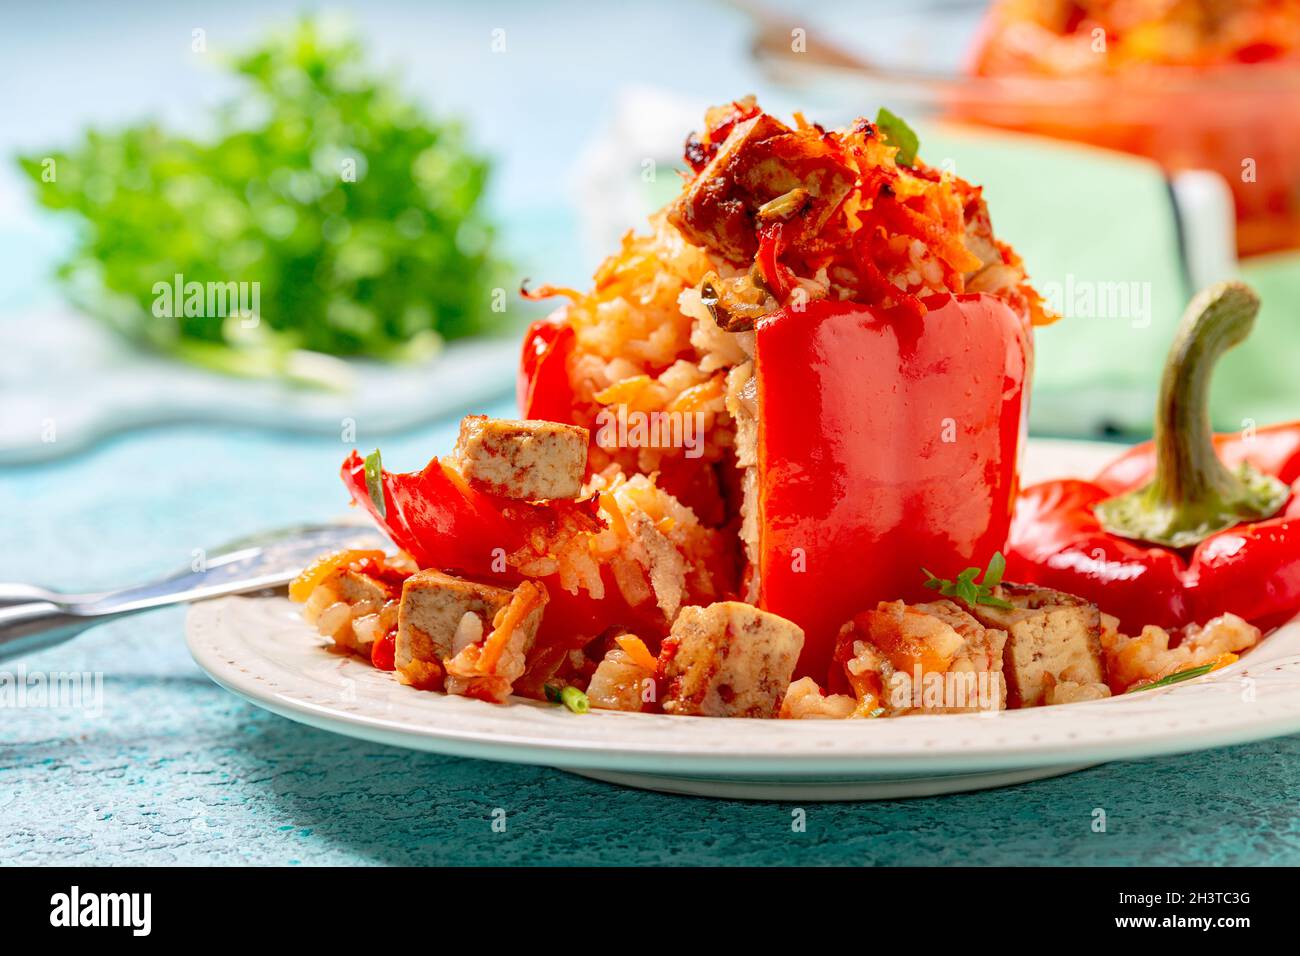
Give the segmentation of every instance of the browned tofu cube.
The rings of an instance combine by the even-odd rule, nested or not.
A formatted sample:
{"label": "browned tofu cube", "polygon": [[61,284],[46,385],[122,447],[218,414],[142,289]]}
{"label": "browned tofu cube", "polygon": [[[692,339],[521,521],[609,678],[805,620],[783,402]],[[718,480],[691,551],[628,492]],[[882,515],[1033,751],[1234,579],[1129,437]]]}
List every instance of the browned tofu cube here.
{"label": "browned tofu cube", "polygon": [[380,580],[364,573],[344,568],[329,581],[341,599],[351,605],[370,603],[381,606],[387,601],[397,596],[396,590]]}
{"label": "browned tofu cube", "polygon": [[[854,185],[855,173],[838,160],[833,150],[817,138],[796,134],[766,113],[736,124],[711,161],[669,209],[668,219],[690,240],[739,265],[752,261],[757,251],[759,219],[769,215],[786,223],[785,239],[792,244],[818,233]],[[780,198],[775,209],[764,206]]]}
{"label": "browned tofu cube", "polygon": [[369,659],[374,640],[387,631],[396,617],[396,599],[399,594],[399,586],[344,566],[335,570],[317,585],[306,603],[303,614],[307,621],[316,626],[319,633],[332,639],[336,645]]}
{"label": "browned tofu cube", "polygon": [[1106,676],[1101,640],[1101,614],[1096,606],[1081,598],[1061,592],[1030,585],[1004,584],[997,591],[997,596],[1015,606],[1009,610],[979,604],[972,612],[987,626],[1001,628],[1008,633],[1004,654],[1004,672],[1008,685],[1008,705],[1012,707],[1032,707],[1046,703],[1049,690],[1058,683],[1105,684]]}
{"label": "browned tofu cube", "polygon": [[403,682],[422,689],[438,689],[443,685],[443,662],[460,651],[463,645],[475,643],[491,631],[493,619],[499,610],[509,604],[512,594],[510,590],[466,581],[434,570],[424,570],[411,575],[403,585],[395,646],[395,667]]}
{"label": "browned tofu cube", "polygon": [[545,421],[492,419],[480,414],[463,418],[452,461],[463,476],[474,485],[492,494],[523,500],[573,499],[580,494],[585,471],[589,436],[585,428]]}
{"label": "browned tofu cube", "polygon": [[681,609],[661,652],[666,683],[662,709],[669,714],[727,717],[773,718],[787,689],[805,638],[802,629],[786,619],[740,602],[718,602],[707,607],[689,606]]}

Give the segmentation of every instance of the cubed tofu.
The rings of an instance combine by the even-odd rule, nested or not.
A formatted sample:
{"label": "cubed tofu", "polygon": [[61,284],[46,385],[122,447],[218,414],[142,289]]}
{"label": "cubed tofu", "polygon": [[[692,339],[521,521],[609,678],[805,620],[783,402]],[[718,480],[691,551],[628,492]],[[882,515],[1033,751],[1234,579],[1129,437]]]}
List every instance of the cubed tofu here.
{"label": "cubed tofu", "polygon": [[380,605],[397,596],[396,589],[391,587],[384,582],[367,574],[349,569],[341,569],[329,582],[341,600],[353,605],[369,602]]}
{"label": "cubed tofu", "polygon": [[805,638],[802,629],[788,620],[740,602],[719,602],[706,607],[690,606],[681,609],[661,652],[666,683],[662,709],[669,714],[727,717],[774,718],[788,686]]}
{"label": "cubed tofu", "polygon": [[528,656],[532,649],[549,595],[545,586],[537,581],[525,580],[512,592],[509,604],[496,613],[491,622],[491,632],[455,648],[455,655],[445,662],[445,689],[447,693],[472,697],[495,703],[504,703],[511,693],[515,682],[525,673]]}
{"label": "cubed tofu", "polygon": [[318,585],[304,609],[305,616],[324,635],[329,637],[339,646],[369,659],[375,637],[383,631],[374,626],[382,620],[385,629],[392,614],[386,608],[399,597],[398,587],[367,574],[347,568],[339,568]]}
{"label": "cubed tofu", "polygon": [[1030,585],[1004,584],[997,589],[996,595],[1014,606],[1011,610],[980,604],[972,611],[984,625],[1005,630],[1008,635],[1004,653],[1004,671],[1008,686],[1008,706],[1013,707],[1032,707],[1047,703],[1048,691],[1058,683],[1103,684],[1107,681],[1101,641],[1102,620],[1098,608],[1084,599],[1058,591]]}
{"label": "cubed tofu", "polygon": [[463,419],[451,462],[470,483],[492,494],[523,500],[573,499],[580,495],[590,434],[582,427],[544,421],[495,419],[480,415],[471,415]]}
{"label": "cubed tofu", "polygon": [[835,657],[845,668],[845,675],[863,707],[876,703],[890,713],[947,713],[1003,709],[1006,705],[1006,687],[1003,675],[1003,657],[1007,634],[1003,630],[987,627],[952,601],[942,600],[909,606],[902,601],[880,602],[876,608],[855,616],[841,631]]}
{"label": "cubed tofu", "polygon": [[854,186],[855,174],[837,158],[833,149],[816,138],[798,135],[768,114],[760,114],[735,126],[711,161],[669,209],[668,220],[691,241],[738,265],[751,262],[757,251],[760,209],[773,200],[784,197],[780,211],[772,214],[785,223],[785,240],[796,245],[803,236],[815,236]]}
{"label": "cubed tofu", "polygon": [[[458,644],[490,633],[495,614],[510,602],[513,593],[507,589],[466,581],[435,570],[424,570],[411,575],[403,585],[395,646],[395,667],[402,681],[422,689],[438,689],[443,684],[443,662],[459,651]],[[457,641],[458,632],[464,640]]]}

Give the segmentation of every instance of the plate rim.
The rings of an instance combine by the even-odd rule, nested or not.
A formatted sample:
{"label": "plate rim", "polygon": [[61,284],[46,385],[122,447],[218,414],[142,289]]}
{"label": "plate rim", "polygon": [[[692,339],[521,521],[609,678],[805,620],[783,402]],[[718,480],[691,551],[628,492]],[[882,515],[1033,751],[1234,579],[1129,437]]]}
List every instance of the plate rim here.
{"label": "plate rim", "polygon": [[[1250,720],[1170,722],[1177,709],[1157,705],[1155,715],[1165,725],[1124,734],[1097,731],[1107,723],[1099,717],[1083,743],[1067,744],[1074,734],[1059,732],[1060,708],[1039,708],[982,715],[914,715],[903,721],[765,721],[602,712],[574,715],[534,701],[517,700],[515,714],[543,707],[546,718],[531,725],[526,721],[487,733],[464,714],[501,714],[501,706],[408,688],[356,658],[335,654],[334,661],[363,687],[384,680],[383,692],[417,695],[419,720],[390,718],[383,713],[392,702],[375,700],[370,711],[310,700],[321,678],[260,652],[263,673],[258,673],[255,649],[241,641],[239,654],[220,649],[222,635],[237,625],[222,620],[229,609],[271,614],[272,605],[244,605],[239,602],[281,602],[280,610],[292,609],[283,596],[228,597],[188,607],[185,642],[196,662],[218,685],[272,713],[321,730],[385,745],[477,759],[588,770],[695,777],[864,780],[1025,770],[1157,757],[1237,745],[1300,732],[1300,693],[1279,695],[1283,703]],[[1265,645],[1211,677],[1146,692],[1142,699],[1153,702],[1170,695],[1192,702],[1196,693],[1222,694],[1233,675],[1251,676],[1256,663],[1300,682],[1300,619],[1298,615],[1274,653],[1260,655]],[[1115,443],[1034,437],[1027,440],[1024,474],[1034,482],[1076,469],[1085,472],[1117,451]],[[696,726],[683,734],[592,735],[588,726],[577,738],[556,731],[556,721],[657,721],[660,728]],[[254,619],[254,624],[287,629],[322,655],[328,642],[293,614]],[[970,721],[999,721],[1015,742],[998,748],[987,740],[965,747],[963,737],[979,738]],[[1120,697],[1068,705],[1070,714],[1097,714],[1119,705],[1138,715],[1150,712]],[[814,729],[834,726],[837,731],[803,750],[791,750],[790,734],[818,735]],[[1039,722],[1045,736],[1014,739],[1016,733]],[[275,677],[305,682],[296,692],[276,687]],[[917,737],[917,747],[888,749],[890,739],[907,743]],[[720,739],[725,743],[700,749],[700,744]],[[710,737],[706,726],[727,731]],[[1131,729],[1135,722],[1113,722]]]}
{"label": "plate rim", "polygon": [[[288,602],[284,597],[225,597],[191,606],[186,619],[186,640],[192,657],[214,682],[242,698],[277,715],[322,730],[376,743],[441,754],[510,763],[642,773],[669,773],[678,776],[865,778],[900,774],[934,776],[989,770],[1014,770],[1150,758],[1236,745],[1300,732],[1300,701],[1293,712],[1218,728],[1189,728],[1109,741],[1093,741],[1064,750],[1055,743],[1019,745],[1001,751],[934,748],[885,753],[849,749],[873,729],[867,722],[781,721],[781,725],[801,727],[835,726],[853,736],[843,741],[847,748],[828,752],[787,752],[692,750],[681,746],[648,746],[639,741],[611,747],[608,741],[564,739],[542,734],[517,733],[491,734],[437,722],[437,703],[447,695],[407,688],[387,676],[401,692],[429,699],[430,723],[416,728],[405,721],[329,707],[272,688],[264,676],[248,666],[256,657],[235,665],[218,652],[212,636],[223,628],[223,611],[242,602]],[[741,729],[770,722],[719,718],[593,712],[557,715],[566,720],[638,720],[706,722]],[[1042,718],[1034,709],[989,715],[918,715],[906,718],[909,727],[925,726],[942,734],[933,722],[1030,721]],[[376,677],[380,674],[361,660],[334,654],[340,666],[360,676]],[[304,622],[302,639],[322,655],[332,653]],[[1163,696],[1184,692],[1197,685],[1193,681],[1148,693]],[[1111,706],[1121,697],[1069,705],[1073,709]],[[507,706],[529,709],[545,705],[519,700]],[[496,709],[502,706],[467,700],[480,707]]]}

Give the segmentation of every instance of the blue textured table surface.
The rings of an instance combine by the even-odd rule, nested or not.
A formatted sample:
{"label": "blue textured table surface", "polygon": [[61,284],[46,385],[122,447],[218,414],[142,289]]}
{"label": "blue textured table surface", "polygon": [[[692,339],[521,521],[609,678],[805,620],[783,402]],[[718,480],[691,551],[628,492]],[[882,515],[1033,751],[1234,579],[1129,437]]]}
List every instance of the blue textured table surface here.
{"label": "blue textured table surface", "polygon": [[[105,625],[69,645],[22,661],[29,672],[98,671],[104,674],[101,713],[28,707],[0,714],[0,861],[12,864],[545,864],[1264,864],[1300,864],[1300,737],[1149,762],[1116,764],[1010,789],[910,801],[806,806],[807,832],[792,832],[792,805],[670,797],[591,782],[550,769],[495,764],[402,751],[334,736],[265,713],[212,684],[191,661],[183,643],[183,613],[167,611]],[[337,516],[345,499],[335,476],[343,443],[228,429],[189,427],[134,433],[68,461],[0,473],[0,511],[4,524],[0,579],[33,579],[71,587],[111,586],[190,563],[192,552],[265,527]],[[386,463],[408,469],[450,446],[452,425],[444,425],[384,443]],[[1106,810],[1107,833],[1091,832],[1094,809]],[[490,826],[496,807],[507,812],[504,834]],[[360,422],[359,444],[372,445]]]}

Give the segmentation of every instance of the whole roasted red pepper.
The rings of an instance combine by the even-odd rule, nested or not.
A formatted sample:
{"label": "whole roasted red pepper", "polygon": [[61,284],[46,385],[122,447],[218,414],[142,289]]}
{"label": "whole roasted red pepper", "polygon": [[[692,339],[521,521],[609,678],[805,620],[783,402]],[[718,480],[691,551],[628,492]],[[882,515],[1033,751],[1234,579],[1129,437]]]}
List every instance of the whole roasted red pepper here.
{"label": "whole roasted red pepper", "polygon": [[760,605],[801,625],[806,639],[796,673],[824,679],[837,633],[847,619],[882,600],[926,598],[918,568],[949,577],[1003,548],[1018,486],[1018,457],[1023,438],[1031,340],[1023,320],[1002,301],[987,295],[927,297],[923,316],[910,309],[882,310],[845,302],[817,301],[766,316],[757,324],[755,373],[758,381]]}
{"label": "whole roasted red pepper", "polygon": [[1153,441],[1133,448],[1104,469],[1094,480],[1055,480],[1025,489],[1018,502],[1009,542],[1007,577],[1040,584],[1086,597],[1120,619],[1122,628],[1132,634],[1148,623],[1171,629],[1231,611],[1264,629],[1279,624],[1300,611],[1300,495],[1300,423],[1277,425],[1232,435],[1211,435],[1208,414],[1209,377],[1218,356],[1247,336],[1259,306],[1254,293],[1240,283],[1225,283],[1206,291],[1192,303],[1175,340],[1161,384]]}

